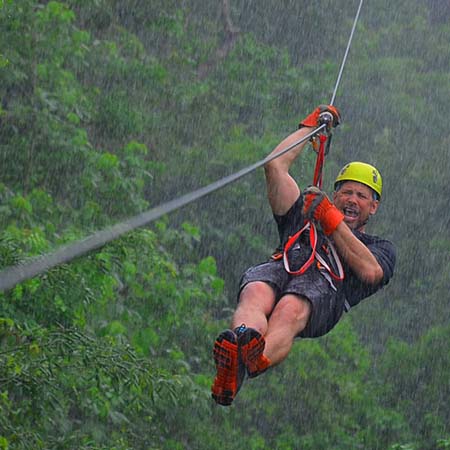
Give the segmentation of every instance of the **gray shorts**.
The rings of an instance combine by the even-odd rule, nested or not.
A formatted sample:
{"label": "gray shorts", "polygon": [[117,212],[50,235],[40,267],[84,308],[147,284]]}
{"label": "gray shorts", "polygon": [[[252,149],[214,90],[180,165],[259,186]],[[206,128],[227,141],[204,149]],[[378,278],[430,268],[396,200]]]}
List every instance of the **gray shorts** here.
{"label": "gray shorts", "polygon": [[310,318],[306,327],[297,337],[309,338],[318,337],[323,335],[330,331],[337,323],[343,314],[344,308],[344,304],[343,300],[339,301],[340,297],[314,263],[303,275],[290,275],[284,268],[282,260],[278,261],[270,261],[256,265],[248,269],[243,275],[240,282],[239,290],[239,294],[246,285],[251,282],[258,281],[266,282],[274,289],[277,302],[286,294],[295,294],[307,299],[312,304],[312,309]]}

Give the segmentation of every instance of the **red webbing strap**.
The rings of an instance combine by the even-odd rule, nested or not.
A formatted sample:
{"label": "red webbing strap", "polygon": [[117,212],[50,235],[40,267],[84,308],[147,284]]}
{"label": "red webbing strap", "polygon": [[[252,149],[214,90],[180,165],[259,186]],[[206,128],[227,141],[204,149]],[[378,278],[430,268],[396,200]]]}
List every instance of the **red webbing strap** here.
{"label": "red webbing strap", "polygon": [[314,174],[313,185],[320,189],[322,188],[323,174],[323,169],[325,158],[325,142],[327,141],[327,137],[324,133],[319,135],[320,144],[317,156],[315,169]]}
{"label": "red webbing strap", "polygon": [[[333,256],[335,259],[338,266],[338,273],[336,274],[325,261],[316,251],[317,241],[317,231],[314,223],[308,221],[302,229],[289,238],[284,247],[282,255],[285,269],[290,275],[302,275],[313,263],[317,259],[319,264],[326,269],[332,278],[338,281],[342,281],[344,277],[344,273],[342,267],[339,257],[330,241]],[[290,269],[288,257],[288,253],[291,248],[299,238],[304,231],[309,230],[310,235],[311,253],[308,259],[300,269],[293,271]],[[325,144],[328,139],[328,148],[331,141],[326,134],[320,134],[319,139],[320,143],[318,151],[314,141],[313,142],[313,146],[316,151],[317,155],[313,184],[320,189],[322,188],[323,174],[323,170],[325,159],[325,155],[328,149],[325,148]]]}
{"label": "red webbing strap", "polygon": [[[304,227],[288,239],[284,247],[283,252],[283,261],[285,269],[289,274],[294,275],[300,275],[304,273],[311,265],[314,261],[316,256],[317,232],[315,225],[311,222],[307,222]],[[288,252],[303,232],[309,228],[310,233],[311,255],[301,268],[295,271],[291,271],[290,268],[288,258]]]}
{"label": "red webbing strap", "polygon": [[[316,257],[317,231],[315,225],[308,220],[302,229],[289,238],[284,247],[283,252],[283,261],[285,269],[290,275],[301,275],[309,268],[314,261]],[[288,252],[303,232],[309,228],[310,233],[311,255],[301,268],[295,271],[291,271],[288,259]],[[317,153],[316,165],[315,167],[313,184],[321,189],[322,186],[322,174],[325,157],[325,143],[327,140],[327,135],[320,134],[319,136],[320,144]]]}

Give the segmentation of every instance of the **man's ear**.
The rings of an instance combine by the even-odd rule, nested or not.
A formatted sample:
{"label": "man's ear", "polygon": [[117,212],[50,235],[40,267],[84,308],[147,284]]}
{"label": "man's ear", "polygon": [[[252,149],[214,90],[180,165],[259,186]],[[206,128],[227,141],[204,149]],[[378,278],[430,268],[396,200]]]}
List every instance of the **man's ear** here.
{"label": "man's ear", "polygon": [[379,200],[373,200],[372,203],[369,213],[370,215],[374,215],[377,211],[379,206]]}

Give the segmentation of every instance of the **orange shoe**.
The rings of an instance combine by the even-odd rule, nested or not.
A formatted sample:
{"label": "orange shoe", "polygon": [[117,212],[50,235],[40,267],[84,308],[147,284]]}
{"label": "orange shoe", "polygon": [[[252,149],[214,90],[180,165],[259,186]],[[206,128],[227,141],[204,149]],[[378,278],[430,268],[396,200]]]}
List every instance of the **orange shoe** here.
{"label": "orange shoe", "polygon": [[246,367],[249,378],[254,378],[267,370],[271,363],[269,359],[263,354],[265,346],[265,339],[259,332],[252,328],[246,328],[243,324],[235,330],[238,336],[238,345],[241,359]]}
{"label": "orange shoe", "polygon": [[217,372],[211,389],[213,398],[219,405],[227,406],[231,404],[239,390],[245,377],[245,367],[239,357],[238,351],[237,336],[232,330],[225,330],[217,338],[214,345],[213,354]]}

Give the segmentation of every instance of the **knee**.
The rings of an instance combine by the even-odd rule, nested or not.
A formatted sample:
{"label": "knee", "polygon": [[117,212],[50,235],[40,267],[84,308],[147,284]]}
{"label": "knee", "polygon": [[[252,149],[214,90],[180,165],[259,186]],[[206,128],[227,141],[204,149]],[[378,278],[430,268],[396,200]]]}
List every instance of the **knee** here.
{"label": "knee", "polygon": [[256,281],[247,284],[242,290],[239,297],[239,301],[242,302],[250,303],[254,301],[258,302],[262,299],[271,299],[271,300],[275,298],[275,293],[272,287],[268,284],[264,282]]}
{"label": "knee", "polygon": [[294,295],[285,295],[277,304],[276,309],[277,313],[284,318],[286,322],[299,323],[307,322],[311,313],[311,305],[309,301]]}
{"label": "knee", "polygon": [[244,287],[240,294],[239,298],[238,309],[242,310],[263,311],[268,316],[271,312],[275,303],[275,293],[271,286],[263,282],[251,282]]}

